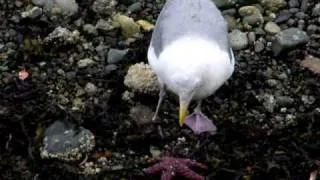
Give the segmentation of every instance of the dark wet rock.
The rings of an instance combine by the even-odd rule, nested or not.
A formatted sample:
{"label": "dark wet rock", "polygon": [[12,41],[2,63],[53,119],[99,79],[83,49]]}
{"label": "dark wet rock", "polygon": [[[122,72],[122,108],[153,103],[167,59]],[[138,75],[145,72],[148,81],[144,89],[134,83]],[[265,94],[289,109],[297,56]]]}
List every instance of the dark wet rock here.
{"label": "dark wet rock", "polygon": [[277,16],[275,20],[275,23],[282,23],[288,20],[292,15],[288,10],[284,10],[280,12]]}
{"label": "dark wet rock", "polygon": [[108,53],[107,60],[109,64],[115,64],[125,59],[127,55],[128,51],[127,49],[123,50],[122,50],[111,48]]}
{"label": "dark wet rock", "polygon": [[291,28],[284,30],[277,35],[275,41],[272,42],[272,48],[274,55],[278,55],[285,50],[290,49],[291,49],[300,45],[307,43],[309,39],[309,37],[306,32],[303,31],[297,28]]}
{"label": "dark wet rock", "polygon": [[300,6],[299,0],[289,0],[288,4],[290,8],[296,8]]}
{"label": "dark wet rock", "polygon": [[140,104],[138,104],[134,106],[130,109],[130,116],[135,123],[139,125],[142,125],[151,123],[152,119],[154,113],[150,107]]}
{"label": "dark wet rock", "polygon": [[114,64],[109,64],[111,65],[108,65],[104,68],[104,72],[106,75],[111,73],[113,71],[117,70],[118,66]]}
{"label": "dark wet rock", "polygon": [[85,154],[93,149],[95,145],[95,138],[93,134],[88,130],[82,127],[75,127],[77,126],[68,122],[57,121],[52,124],[46,129],[43,141],[43,145],[40,149],[40,154],[42,158],[54,158],[65,161],[69,161],[80,160]]}
{"label": "dark wet rock", "polygon": [[33,19],[38,17],[42,15],[42,11],[43,12],[41,8],[37,7],[33,7],[33,8],[27,11],[21,13],[21,17],[24,18],[29,18]]}

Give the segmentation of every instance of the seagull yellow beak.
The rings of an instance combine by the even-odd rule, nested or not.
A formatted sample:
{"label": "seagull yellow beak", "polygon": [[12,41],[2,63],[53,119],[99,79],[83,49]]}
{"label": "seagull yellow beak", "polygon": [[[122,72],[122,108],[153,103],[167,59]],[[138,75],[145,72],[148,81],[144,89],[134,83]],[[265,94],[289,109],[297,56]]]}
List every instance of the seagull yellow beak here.
{"label": "seagull yellow beak", "polygon": [[180,127],[183,126],[185,119],[186,115],[187,117],[188,111],[188,104],[180,103],[179,116],[179,123]]}

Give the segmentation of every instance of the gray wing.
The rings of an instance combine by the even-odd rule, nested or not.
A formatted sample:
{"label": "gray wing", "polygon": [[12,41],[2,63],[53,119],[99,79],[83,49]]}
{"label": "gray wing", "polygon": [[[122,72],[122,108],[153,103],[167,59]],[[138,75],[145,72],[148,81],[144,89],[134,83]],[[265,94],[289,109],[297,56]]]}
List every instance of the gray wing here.
{"label": "gray wing", "polygon": [[167,1],[160,13],[155,26],[156,27],[153,32],[151,40],[151,44],[154,48],[157,58],[166,45],[167,45],[174,41],[180,37],[188,34],[197,35],[212,41],[215,41],[220,47],[226,51],[229,51],[230,46],[229,45],[227,36],[228,32],[227,25],[220,11],[211,0],[167,0]]}

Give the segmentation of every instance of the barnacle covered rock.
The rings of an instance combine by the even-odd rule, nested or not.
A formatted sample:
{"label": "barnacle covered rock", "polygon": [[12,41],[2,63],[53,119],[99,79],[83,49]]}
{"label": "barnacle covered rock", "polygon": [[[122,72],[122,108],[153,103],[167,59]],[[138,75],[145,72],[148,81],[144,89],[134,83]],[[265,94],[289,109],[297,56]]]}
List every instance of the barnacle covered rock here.
{"label": "barnacle covered rock", "polygon": [[150,66],[141,62],[130,66],[124,80],[124,84],[128,87],[132,89],[133,91],[143,93],[153,93],[158,91],[159,89],[156,75],[152,70]]}
{"label": "barnacle covered rock", "polygon": [[65,161],[71,161],[80,160],[84,155],[86,153],[90,151],[94,148],[95,144],[95,138],[93,134],[88,130],[82,127],[76,127],[75,125],[68,122],[56,121],[46,129],[44,136],[42,148],[41,146],[40,151],[40,156],[45,159],[46,158],[54,158]]}

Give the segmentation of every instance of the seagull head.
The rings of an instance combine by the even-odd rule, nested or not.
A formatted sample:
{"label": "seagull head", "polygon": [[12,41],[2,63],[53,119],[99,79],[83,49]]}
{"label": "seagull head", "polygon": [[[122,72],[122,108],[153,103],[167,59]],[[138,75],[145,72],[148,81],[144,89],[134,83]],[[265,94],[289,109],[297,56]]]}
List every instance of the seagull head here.
{"label": "seagull head", "polygon": [[189,105],[200,86],[200,80],[196,74],[196,73],[191,71],[190,67],[188,72],[181,73],[177,73],[173,76],[171,77],[172,79],[173,90],[179,97],[179,124],[181,127],[184,123],[185,119],[188,114],[188,109]]}

